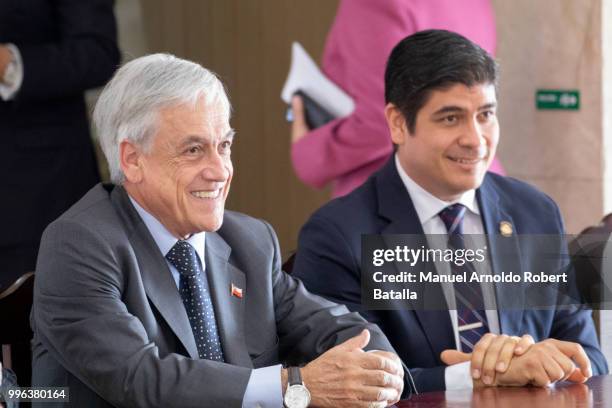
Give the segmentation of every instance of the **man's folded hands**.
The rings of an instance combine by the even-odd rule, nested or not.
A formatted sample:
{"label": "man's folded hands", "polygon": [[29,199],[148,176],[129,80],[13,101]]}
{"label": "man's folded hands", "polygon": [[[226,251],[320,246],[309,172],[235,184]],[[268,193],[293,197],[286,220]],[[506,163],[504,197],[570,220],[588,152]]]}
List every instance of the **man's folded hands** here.
{"label": "man's folded hands", "polygon": [[580,344],[552,339],[547,339],[537,343],[528,335],[521,337],[502,335],[496,335],[488,333],[476,344],[472,353],[463,353],[456,350],[445,350],[441,355],[442,361],[449,365],[470,361],[470,369],[475,387],[482,386],[523,386],[530,385],[543,387],[559,381],[569,381],[581,383],[587,380],[592,374],[589,358]]}

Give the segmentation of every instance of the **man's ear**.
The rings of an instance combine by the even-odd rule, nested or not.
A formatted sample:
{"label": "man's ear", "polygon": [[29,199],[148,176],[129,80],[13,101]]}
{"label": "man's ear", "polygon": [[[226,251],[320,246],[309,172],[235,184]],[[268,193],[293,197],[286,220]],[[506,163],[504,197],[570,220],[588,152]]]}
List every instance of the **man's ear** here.
{"label": "man's ear", "polygon": [[125,139],[120,143],[119,150],[119,154],[120,166],[125,176],[126,181],[132,183],[139,183],[142,179],[143,175],[143,171],[141,159],[142,154],[140,149],[135,144]]}
{"label": "man's ear", "polygon": [[388,103],[385,107],[384,113],[390,131],[392,142],[397,145],[402,145],[408,135],[405,117],[401,112],[397,106],[392,103]]}

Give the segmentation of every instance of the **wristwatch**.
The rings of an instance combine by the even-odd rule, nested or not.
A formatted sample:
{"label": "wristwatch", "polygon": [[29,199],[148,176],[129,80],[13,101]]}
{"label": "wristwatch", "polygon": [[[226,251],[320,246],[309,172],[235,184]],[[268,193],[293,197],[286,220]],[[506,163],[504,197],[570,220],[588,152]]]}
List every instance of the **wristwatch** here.
{"label": "wristwatch", "polygon": [[283,402],[285,408],[306,408],[309,406],[311,399],[310,393],[303,383],[301,376],[299,367],[287,367],[288,377],[288,383]]}

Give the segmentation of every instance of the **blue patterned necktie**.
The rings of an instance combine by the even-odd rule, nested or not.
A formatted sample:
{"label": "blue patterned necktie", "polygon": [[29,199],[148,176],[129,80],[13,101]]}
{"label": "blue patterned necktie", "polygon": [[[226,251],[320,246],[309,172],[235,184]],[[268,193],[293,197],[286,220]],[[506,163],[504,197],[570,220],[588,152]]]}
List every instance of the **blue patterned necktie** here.
{"label": "blue patterned necktie", "polygon": [[[486,316],[482,291],[480,283],[476,282],[455,282],[454,286],[457,310],[459,337],[462,351],[468,353],[472,352],[474,346],[480,339],[483,335],[489,331]],[[449,249],[456,250],[461,249],[465,249],[463,230],[463,219],[466,211],[466,207],[460,204],[450,205],[438,214],[446,226],[448,233],[448,241]],[[465,271],[469,280],[471,275],[475,270],[474,266],[471,262],[467,262],[460,267],[451,261],[451,270],[453,274],[461,274]]]}
{"label": "blue patterned necktie", "polygon": [[216,323],[214,310],[206,277],[202,270],[199,258],[194,248],[187,241],[179,240],[166,255],[167,260],[173,264],[180,274],[179,291],[188,316],[200,358],[218,361],[224,361],[224,359]]}

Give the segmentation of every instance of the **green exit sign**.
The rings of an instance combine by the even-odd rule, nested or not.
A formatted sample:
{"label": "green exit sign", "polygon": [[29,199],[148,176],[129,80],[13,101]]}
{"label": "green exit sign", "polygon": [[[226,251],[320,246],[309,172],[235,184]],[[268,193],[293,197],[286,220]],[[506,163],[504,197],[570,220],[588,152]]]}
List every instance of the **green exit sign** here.
{"label": "green exit sign", "polygon": [[580,92],[577,90],[549,90],[541,89],[536,91],[536,108],[539,110],[579,110],[580,106]]}

